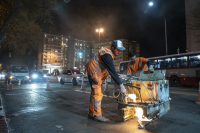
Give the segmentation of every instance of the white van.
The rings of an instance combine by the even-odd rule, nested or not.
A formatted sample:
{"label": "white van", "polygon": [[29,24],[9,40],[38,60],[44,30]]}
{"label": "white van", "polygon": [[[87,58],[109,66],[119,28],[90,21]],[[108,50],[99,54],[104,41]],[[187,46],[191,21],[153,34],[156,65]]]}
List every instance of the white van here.
{"label": "white van", "polygon": [[27,66],[19,65],[11,65],[8,71],[7,80],[10,81],[23,81],[28,82],[29,80],[29,73],[28,68]]}

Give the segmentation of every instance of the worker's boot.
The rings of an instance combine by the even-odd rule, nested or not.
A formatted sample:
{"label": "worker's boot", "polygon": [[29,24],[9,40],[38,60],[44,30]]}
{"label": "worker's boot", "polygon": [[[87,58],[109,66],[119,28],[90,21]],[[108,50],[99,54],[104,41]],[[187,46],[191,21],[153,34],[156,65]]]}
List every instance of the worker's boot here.
{"label": "worker's boot", "polygon": [[88,115],[88,119],[90,119],[94,120],[94,118],[93,113],[89,112]]}
{"label": "worker's boot", "polygon": [[108,118],[104,117],[101,115],[97,117],[95,117],[93,118],[97,121],[104,122],[108,122],[110,120]]}

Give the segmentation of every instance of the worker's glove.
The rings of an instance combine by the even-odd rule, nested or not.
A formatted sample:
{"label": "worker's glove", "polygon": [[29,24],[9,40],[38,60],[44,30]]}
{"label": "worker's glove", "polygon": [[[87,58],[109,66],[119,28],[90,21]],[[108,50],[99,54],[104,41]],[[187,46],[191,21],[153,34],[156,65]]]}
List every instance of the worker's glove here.
{"label": "worker's glove", "polygon": [[120,87],[121,92],[125,94],[126,94],[126,90],[123,84],[121,84]]}
{"label": "worker's glove", "polygon": [[148,69],[149,72],[153,72],[154,70],[153,65],[150,65]]}

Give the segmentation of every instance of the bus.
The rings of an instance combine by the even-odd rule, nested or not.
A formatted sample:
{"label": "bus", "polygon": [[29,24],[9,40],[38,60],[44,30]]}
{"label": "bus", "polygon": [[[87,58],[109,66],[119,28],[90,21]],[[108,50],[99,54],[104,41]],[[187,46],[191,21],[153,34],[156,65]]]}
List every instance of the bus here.
{"label": "bus", "polygon": [[[192,52],[177,54],[162,56],[147,58],[148,59],[152,61],[155,70],[166,70],[166,72],[165,79],[169,80],[169,82],[171,86],[188,85],[198,85],[200,80],[200,51],[196,51],[198,52]],[[127,74],[127,66],[129,62],[130,61],[122,61],[124,62],[120,62],[120,70],[119,74]]]}

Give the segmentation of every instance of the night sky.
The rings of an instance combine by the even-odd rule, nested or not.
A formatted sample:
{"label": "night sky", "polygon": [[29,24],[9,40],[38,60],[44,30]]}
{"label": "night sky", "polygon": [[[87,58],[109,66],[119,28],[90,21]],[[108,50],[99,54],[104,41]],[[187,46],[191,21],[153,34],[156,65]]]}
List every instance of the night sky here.
{"label": "night sky", "polygon": [[[161,56],[165,55],[165,39],[164,20],[163,13],[165,14],[167,21],[168,50],[168,54],[177,54],[177,48],[180,47],[180,53],[186,52],[186,41],[185,8],[185,0],[151,0],[155,3],[153,7],[148,7],[149,0],[71,0],[68,3],[63,0],[59,0],[55,9],[52,13],[53,19],[54,27],[57,27],[59,34],[67,36],[70,36],[74,38],[92,41],[98,41],[98,34],[96,31],[97,28],[102,28],[105,30],[101,36],[101,41],[104,41],[106,39],[121,39],[123,38],[137,41],[140,44],[141,56],[146,58],[151,57]],[[31,55],[22,55],[12,54],[13,60],[19,59],[26,61],[28,58],[32,60],[34,59],[37,60],[37,50]],[[4,51],[0,51],[0,63],[6,64],[10,65],[7,61],[13,61],[7,56],[11,51],[7,49],[2,50]],[[45,33],[49,33],[49,26],[53,25],[38,21],[38,22]],[[28,64],[32,67],[31,63]]]}
{"label": "night sky", "polygon": [[165,55],[165,45],[164,14],[165,14],[167,21],[168,50],[168,54],[177,54],[177,49],[179,46],[181,54],[186,51],[186,40],[185,17],[185,0],[153,0],[154,4],[153,8],[148,6],[149,0],[71,0],[70,2],[66,3],[60,0],[57,5],[57,9],[53,12],[54,20],[54,24],[58,29],[59,33],[64,35],[73,37],[75,38],[93,41],[98,41],[98,33],[95,32],[96,28],[103,28],[104,32],[101,36],[101,40],[110,39],[119,39],[124,38],[134,40],[140,44],[141,48],[141,56],[146,57],[152,57]]}

